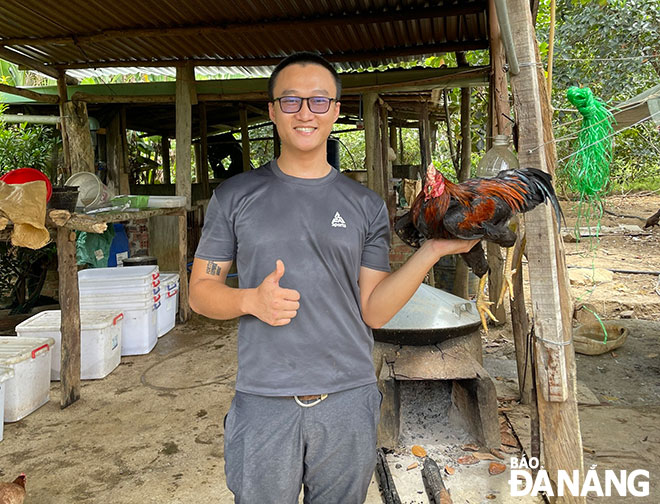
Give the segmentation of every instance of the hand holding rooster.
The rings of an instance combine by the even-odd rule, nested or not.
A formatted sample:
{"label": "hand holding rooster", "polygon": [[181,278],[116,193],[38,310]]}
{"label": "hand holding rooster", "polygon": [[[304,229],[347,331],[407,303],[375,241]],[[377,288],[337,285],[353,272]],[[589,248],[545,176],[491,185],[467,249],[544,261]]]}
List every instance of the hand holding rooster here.
{"label": "hand holding rooster", "polygon": [[[503,171],[493,178],[475,178],[456,185],[446,178],[430,164],[427,169],[424,187],[412,204],[410,211],[402,216],[395,225],[395,231],[404,242],[411,246],[418,248],[425,239],[450,238],[465,240],[484,239],[508,248],[515,244],[517,234],[508,228],[508,223],[513,215],[531,210],[541,203],[550,201],[554,208],[558,223],[562,214],[555,194],[550,175],[538,169],[530,168]],[[490,302],[484,301],[484,288],[489,268],[482,247],[479,243],[461,255],[473,272],[481,278],[476,304],[485,330],[487,331],[486,314],[496,321],[489,309]],[[501,301],[507,288],[511,291],[511,254],[507,254],[505,273],[506,280],[500,297]]]}

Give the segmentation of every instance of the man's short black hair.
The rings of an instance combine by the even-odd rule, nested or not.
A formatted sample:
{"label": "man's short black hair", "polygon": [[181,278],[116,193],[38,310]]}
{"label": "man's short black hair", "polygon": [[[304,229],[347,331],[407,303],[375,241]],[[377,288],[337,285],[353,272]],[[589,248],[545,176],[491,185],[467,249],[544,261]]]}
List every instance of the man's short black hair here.
{"label": "man's short black hair", "polygon": [[338,100],[341,94],[341,80],[337,72],[331,63],[321,56],[315,53],[309,52],[297,52],[283,59],[274,69],[269,79],[268,88],[269,100],[273,100],[275,98],[273,92],[276,79],[281,71],[288,66],[295,64],[299,64],[303,65],[310,64],[315,64],[326,68],[332,75],[335,80],[337,91],[335,98]]}

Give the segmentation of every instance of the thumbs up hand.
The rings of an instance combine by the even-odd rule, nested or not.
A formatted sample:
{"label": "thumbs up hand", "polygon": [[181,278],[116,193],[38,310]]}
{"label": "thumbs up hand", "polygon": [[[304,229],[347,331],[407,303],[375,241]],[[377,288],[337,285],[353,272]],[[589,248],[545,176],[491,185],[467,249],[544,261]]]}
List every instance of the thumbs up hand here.
{"label": "thumbs up hand", "polygon": [[272,326],[282,326],[288,324],[296,316],[299,305],[300,295],[298,291],[291,289],[286,289],[279,286],[279,282],[285,273],[285,268],[283,262],[277,259],[275,270],[265,277],[261,284],[256,288],[256,292],[254,308],[251,313],[264,322]]}

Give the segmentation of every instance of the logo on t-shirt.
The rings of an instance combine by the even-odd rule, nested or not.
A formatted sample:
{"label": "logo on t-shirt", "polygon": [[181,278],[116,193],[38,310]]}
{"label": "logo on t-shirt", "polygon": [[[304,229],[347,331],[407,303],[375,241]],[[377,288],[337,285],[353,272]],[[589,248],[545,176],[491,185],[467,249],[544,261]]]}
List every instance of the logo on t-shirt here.
{"label": "logo on t-shirt", "polygon": [[346,223],[339,213],[337,210],[331,222],[332,227],[341,227],[346,228]]}

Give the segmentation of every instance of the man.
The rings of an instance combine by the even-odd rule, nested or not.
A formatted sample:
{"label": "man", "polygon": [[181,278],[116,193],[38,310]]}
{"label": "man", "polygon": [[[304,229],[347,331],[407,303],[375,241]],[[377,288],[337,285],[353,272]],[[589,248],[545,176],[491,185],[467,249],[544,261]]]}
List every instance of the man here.
{"label": "man", "polygon": [[[215,191],[208,208],[202,238],[196,253],[190,283],[190,304],[194,311],[215,319],[239,318],[237,390],[225,423],[225,468],[228,485],[238,503],[261,504],[294,504],[303,484],[306,504],[362,504],[375,466],[376,433],[381,397],[377,388],[372,356],[373,340],[369,327],[381,327],[410,299],[431,267],[443,255],[465,252],[477,242],[428,240],[401,269],[390,275],[388,258],[389,242],[388,215],[384,203],[376,194],[333,169],[326,161],[326,141],[339,114],[341,81],[330,63],[312,53],[298,53],[280,62],[269,79],[269,113],[281,140],[281,156],[262,167],[230,178]],[[230,288],[224,282],[233,261],[237,262],[240,288]]]}

